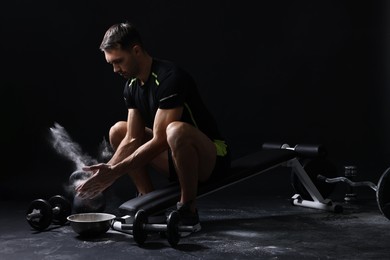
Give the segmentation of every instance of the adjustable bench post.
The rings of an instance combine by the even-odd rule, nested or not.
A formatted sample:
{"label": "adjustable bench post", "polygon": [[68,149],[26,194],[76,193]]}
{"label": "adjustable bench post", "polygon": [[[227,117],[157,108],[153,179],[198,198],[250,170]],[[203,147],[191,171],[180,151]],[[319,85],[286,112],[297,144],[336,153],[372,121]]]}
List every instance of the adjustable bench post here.
{"label": "adjustable bench post", "polygon": [[304,200],[299,194],[295,194],[292,198],[292,204],[297,206],[301,206],[310,208],[338,212],[342,209],[341,205],[335,204],[329,199],[324,199],[306,172],[297,158],[293,158],[287,162],[287,166],[293,168],[295,173],[296,173],[298,178],[305,188],[309,193],[313,201],[308,200]]}

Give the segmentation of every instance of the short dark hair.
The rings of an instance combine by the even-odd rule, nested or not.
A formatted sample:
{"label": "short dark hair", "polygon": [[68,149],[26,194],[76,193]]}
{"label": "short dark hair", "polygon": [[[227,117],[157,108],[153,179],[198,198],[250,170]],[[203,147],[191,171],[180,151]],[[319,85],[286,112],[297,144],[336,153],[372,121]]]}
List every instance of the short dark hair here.
{"label": "short dark hair", "polygon": [[123,49],[131,47],[137,44],[143,47],[143,44],[140,35],[138,31],[134,25],[126,21],[126,22],[115,24],[110,27],[106,32],[102,41],[99,48],[102,51],[113,49]]}

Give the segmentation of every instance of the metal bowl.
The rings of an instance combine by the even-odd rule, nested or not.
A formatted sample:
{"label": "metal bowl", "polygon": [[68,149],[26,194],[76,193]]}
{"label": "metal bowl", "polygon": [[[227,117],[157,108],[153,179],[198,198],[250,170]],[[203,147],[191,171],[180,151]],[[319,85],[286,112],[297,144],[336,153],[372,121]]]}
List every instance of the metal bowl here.
{"label": "metal bowl", "polygon": [[106,233],[109,229],[113,221],[116,217],[115,215],[104,213],[81,213],[79,214],[74,214],[67,217],[67,219],[70,223],[73,230],[81,236],[87,236],[89,237],[93,236],[97,236]]}

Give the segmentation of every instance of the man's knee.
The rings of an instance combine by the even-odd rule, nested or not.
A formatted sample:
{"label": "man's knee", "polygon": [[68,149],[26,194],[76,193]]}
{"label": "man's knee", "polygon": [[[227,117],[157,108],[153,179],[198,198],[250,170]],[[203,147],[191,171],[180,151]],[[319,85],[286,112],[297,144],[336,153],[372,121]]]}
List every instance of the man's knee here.
{"label": "man's knee", "polygon": [[177,121],[174,121],[168,125],[166,131],[167,137],[167,141],[168,143],[171,148],[182,144],[188,141],[190,141],[189,134],[191,130],[191,126],[186,123]]}
{"label": "man's knee", "polygon": [[120,143],[123,139],[126,133],[127,129],[127,127],[126,122],[122,121],[116,123],[110,128],[109,133],[109,140],[111,145],[115,150],[119,145]]}
{"label": "man's knee", "polygon": [[118,121],[120,122],[116,122],[113,126],[112,125],[109,132],[110,136],[113,135],[113,136],[118,134],[119,133],[123,133],[124,130],[126,130],[126,122],[122,121]]}

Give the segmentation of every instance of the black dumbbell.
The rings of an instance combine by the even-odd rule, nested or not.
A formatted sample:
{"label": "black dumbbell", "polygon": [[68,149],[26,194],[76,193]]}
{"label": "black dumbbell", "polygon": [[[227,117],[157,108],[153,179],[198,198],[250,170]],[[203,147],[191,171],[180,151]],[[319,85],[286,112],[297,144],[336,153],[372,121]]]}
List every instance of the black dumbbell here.
{"label": "black dumbbell", "polygon": [[173,211],[168,215],[166,224],[149,224],[147,215],[144,210],[139,210],[135,215],[134,220],[132,224],[122,224],[115,230],[122,231],[130,231],[133,236],[134,241],[139,245],[143,245],[146,240],[147,236],[149,232],[165,232],[169,243],[172,247],[176,246],[180,240],[180,232],[189,232],[191,233],[195,231],[194,226],[187,226],[181,225],[180,215],[177,211]]}
{"label": "black dumbbell", "polygon": [[42,231],[49,227],[51,223],[58,225],[63,225],[67,222],[67,218],[71,213],[71,203],[65,197],[60,195],[52,196],[48,201],[41,199],[37,199],[31,202],[28,208],[26,215],[26,219],[30,226],[38,231]]}

